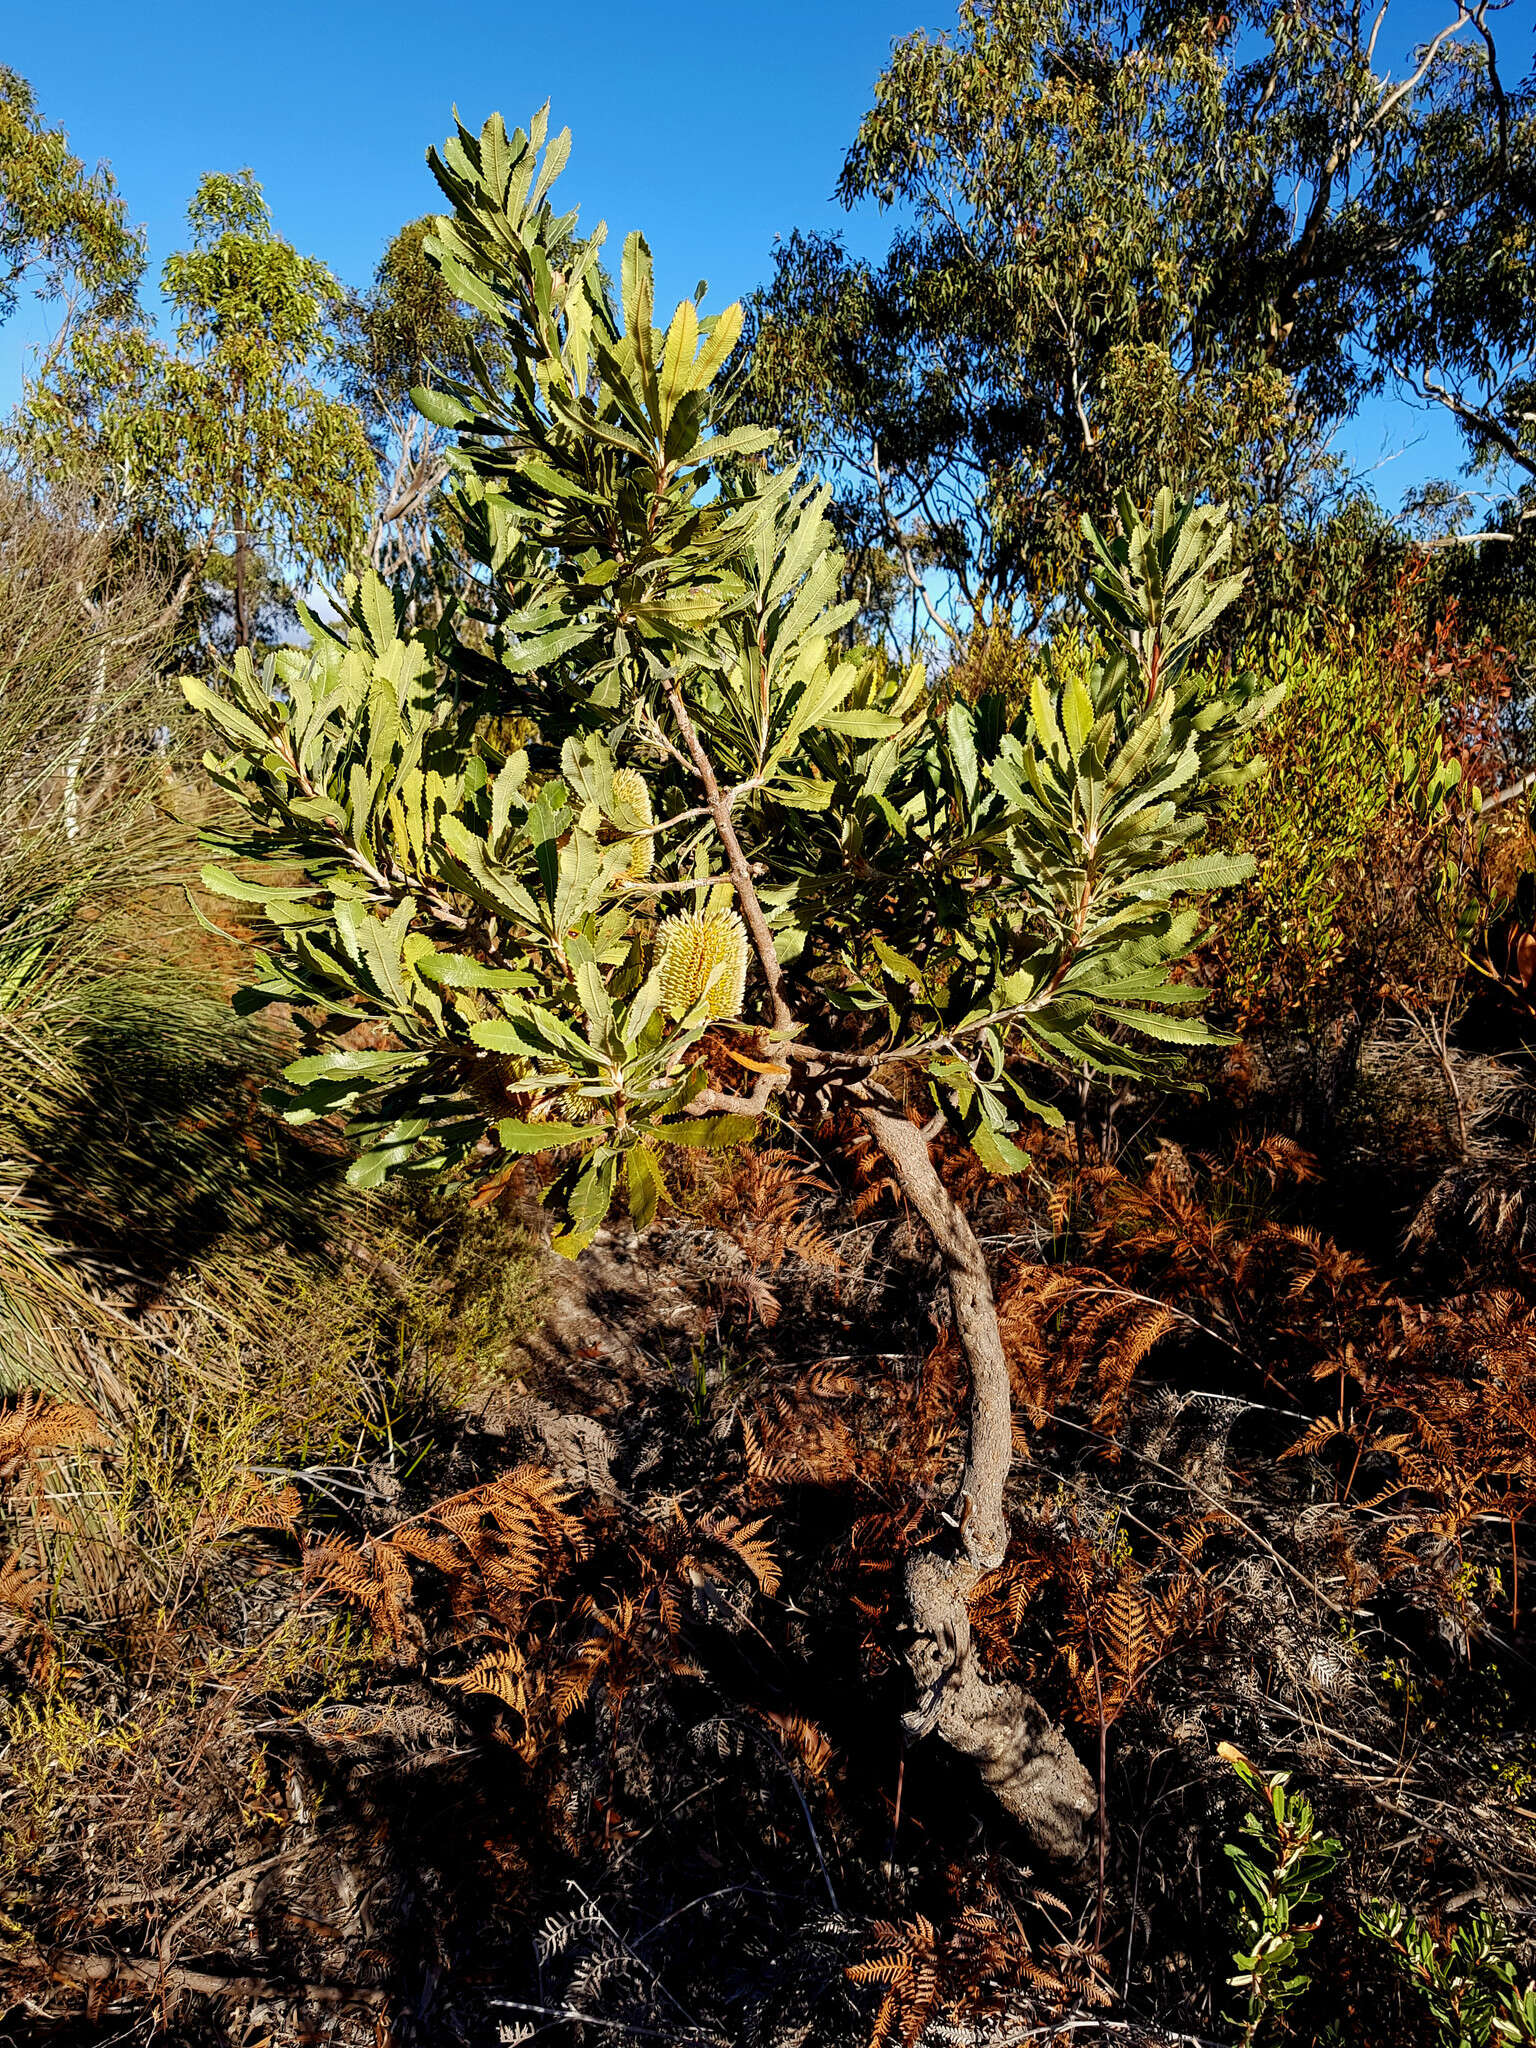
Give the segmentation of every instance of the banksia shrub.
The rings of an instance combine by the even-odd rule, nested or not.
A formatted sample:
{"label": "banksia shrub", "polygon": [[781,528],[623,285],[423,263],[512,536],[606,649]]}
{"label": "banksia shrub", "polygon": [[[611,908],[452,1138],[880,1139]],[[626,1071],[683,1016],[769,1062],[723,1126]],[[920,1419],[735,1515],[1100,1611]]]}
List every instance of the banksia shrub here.
{"label": "banksia shrub", "polygon": [[648,786],[637,770],[625,767],[614,772],[612,787],[612,816],[614,824],[622,831],[631,830],[637,835],[626,840],[629,853],[628,875],[631,880],[643,880],[652,868],[654,839],[651,829],[654,819]]}
{"label": "banksia shrub", "polygon": [[739,1016],[744,996],[748,946],[746,928],[735,910],[719,908],[673,915],[662,924],[658,944],[658,963],[663,1009],[675,1019],[686,1015],[702,1002],[710,1019]]}

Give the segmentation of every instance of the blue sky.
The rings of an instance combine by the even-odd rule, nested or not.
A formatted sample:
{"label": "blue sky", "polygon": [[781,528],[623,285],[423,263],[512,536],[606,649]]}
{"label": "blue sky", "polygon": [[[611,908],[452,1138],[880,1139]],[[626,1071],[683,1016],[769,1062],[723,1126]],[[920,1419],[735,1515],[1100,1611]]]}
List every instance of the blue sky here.
{"label": "blue sky", "polygon": [[[454,104],[472,127],[496,107],[516,126],[549,98],[553,125],[573,129],[573,152],[560,189],[588,225],[605,218],[615,245],[632,226],[645,230],[658,262],[658,297],[674,301],[707,276],[715,305],[747,292],[767,275],[774,233],[842,220],[830,197],[842,155],[896,36],[914,27],[913,0],[674,0],[662,8],[597,0],[578,8],[516,0],[429,0],[428,6],[336,0],[268,0],[261,7],[226,10],[180,0],[80,0],[75,7],[12,9],[0,57],[32,82],[48,120],[66,127],[77,155],[109,158],[131,211],[149,228],[153,268],[184,241],[183,209],[202,171],[251,165],[263,183],[280,232],[352,283],[364,283],[395,228],[438,203],[423,151],[449,131]],[[18,318],[0,333],[0,403],[13,399],[25,351],[43,330]]]}
{"label": "blue sky", "polygon": [[[572,127],[575,147],[561,187],[587,224],[606,218],[612,238],[642,226],[657,258],[659,298],[668,304],[707,276],[714,305],[747,292],[769,273],[773,237],[794,227],[849,226],[830,198],[839,164],[895,35],[952,23],[952,7],[926,0],[674,0],[664,8],[591,0],[583,8],[461,0],[406,7],[395,0],[270,0],[263,7],[227,10],[181,0],[76,0],[76,5],[12,11],[0,57],[32,82],[48,120],[66,126],[77,154],[110,160],[131,211],[149,230],[153,269],[184,240],[183,209],[202,171],[251,165],[264,184],[280,232],[354,284],[365,282],[394,228],[434,204],[422,151],[448,129],[454,103],[474,126],[495,106],[514,124],[549,97],[554,124]],[[1393,506],[1417,481],[1455,469],[1457,438],[1442,420],[1394,404],[1353,422],[1341,444],[1357,469],[1371,470],[1378,495]],[[0,331],[0,406],[13,403],[27,356],[46,324],[24,311]],[[1446,18],[1442,0],[1395,0],[1391,22],[1399,51]],[[1528,62],[1534,0],[1515,0],[1499,24],[1512,75]],[[878,220],[848,230],[854,247],[879,248]]]}

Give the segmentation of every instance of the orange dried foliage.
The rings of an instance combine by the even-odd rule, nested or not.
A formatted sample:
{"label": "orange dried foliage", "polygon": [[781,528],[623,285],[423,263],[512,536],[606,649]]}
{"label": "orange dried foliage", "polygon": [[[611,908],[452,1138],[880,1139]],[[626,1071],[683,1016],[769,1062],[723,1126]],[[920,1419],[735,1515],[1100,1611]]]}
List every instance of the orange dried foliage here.
{"label": "orange dried foliage", "polygon": [[1090,1366],[1098,1383],[1094,1426],[1112,1435],[1119,1426],[1132,1379],[1158,1342],[1180,1325],[1176,1311],[1126,1289],[1095,1269],[1030,1266],[1022,1269],[1000,1294],[998,1319],[1007,1351],[1017,1411],[1037,1429],[1073,1397]]}
{"label": "orange dried foliage", "polygon": [[1512,1292],[1501,1291],[1432,1312],[1395,1300],[1387,1304],[1376,1346],[1349,1345],[1342,1355],[1321,1359],[1313,1377],[1340,1379],[1338,1413],[1318,1418],[1288,1450],[1287,1456],[1317,1455],[1338,1444],[1348,1456],[1350,1479],[1367,1454],[1390,1462],[1396,1473],[1363,1507],[1392,1501],[1402,1516],[1401,1530],[1420,1529],[1455,1544],[1480,1520],[1509,1522],[1512,1532],[1536,1505],[1536,1310]]}
{"label": "orange dried foliage", "polygon": [[[1058,1926],[1058,1939],[1039,1948],[1030,1942],[1015,1903],[987,1883],[975,1888],[952,1872],[956,1889],[978,1890],[980,1896],[957,1903],[953,1916],[941,1928],[923,1914],[904,1921],[873,1921],[867,1939],[870,1952],[844,1971],[852,1984],[882,1987],[868,2048],[917,2048],[935,2022],[960,2022],[984,2039],[986,2022],[1015,2012],[1021,1995],[1059,2012],[1070,2005],[1105,2006],[1112,1996],[1097,1967],[1098,1959],[1090,1943]],[[1054,1919],[1068,1911],[1061,1900],[1035,1886],[1028,1901]]]}
{"label": "orange dried foliage", "polygon": [[23,1466],[48,1453],[98,1448],[105,1442],[98,1418],[79,1405],[51,1400],[44,1396],[33,1396],[0,1413],[0,1482],[14,1477]]}
{"label": "orange dried foliage", "polygon": [[1204,1517],[1149,1565],[1136,1560],[1122,1540],[1108,1544],[1091,1542],[1070,1516],[1064,1524],[1040,1518],[1015,1535],[1003,1564],[978,1582],[970,1603],[972,1627],[990,1666],[998,1671],[1027,1665],[1019,1639],[1027,1617],[1036,1613],[1053,1664],[1064,1677],[1071,1711],[1084,1725],[1111,1725],[1141,1696],[1154,1669],[1214,1619],[1215,1600],[1190,1560],[1216,1524]]}
{"label": "orange dried foliage", "polygon": [[275,1491],[255,1474],[247,1474],[223,1496],[205,1506],[196,1521],[194,1534],[210,1541],[236,1530],[256,1530],[291,1535],[295,1533],[302,1503],[298,1488],[287,1483]]}

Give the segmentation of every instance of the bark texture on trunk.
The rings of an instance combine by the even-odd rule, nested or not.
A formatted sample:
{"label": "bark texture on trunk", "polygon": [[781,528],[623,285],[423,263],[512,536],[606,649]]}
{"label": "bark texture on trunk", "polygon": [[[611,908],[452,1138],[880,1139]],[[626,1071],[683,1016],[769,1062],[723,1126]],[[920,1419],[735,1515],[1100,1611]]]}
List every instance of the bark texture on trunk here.
{"label": "bark texture on trunk", "polygon": [[1074,1867],[1083,1864],[1098,1803],[1095,1783],[1065,1736],[1030,1692],[1013,1681],[989,1681],[977,1663],[970,1636],[968,1600],[981,1573],[970,1559],[946,1557],[931,1548],[908,1559],[904,1586],[914,1635],[906,1659],[920,1693],[919,1705],[903,1719],[908,1735],[916,1740],[931,1731],[973,1764],[1006,1813],[1026,1832],[1035,1848],[1056,1863]]}
{"label": "bark texture on trunk", "polygon": [[1098,1801],[1095,1781],[1037,1700],[1019,1684],[989,1682],[973,1653],[968,1601],[981,1575],[1001,1562],[1009,1539],[1004,1494],[1012,1457],[1011,1386],[990,1277],[981,1246],[965,1215],[942,1185],[923,1134],[896,1109],[867,1105],[858,1112],[937,1246],[948,1277],[957,1334],[972,1375],[969,1432],[953,1548],[932,1547],[909,1558],[904,1583],[914,1635],[906,1657],[919,1691],[919,1704],[904,1720],[912,1738],[932,1732],[974,1762],[984,1782],[1039,1850],[1059,1863],[1081,1862]]}
{"label": "bark texture on trunk", "polygon": [[961,1484],[961,1534],[965,1556],[982,1572],[1001,1564],[1009,1538],[1003,1496],[1012,1458],[1011,1384],[985,1255],[967,1218],[942,1184],[923,1133],[898,1111],[871,1106],[861,1110],[862,1119],[890,1163],[901,1188],[936,1243],[945,1268],[959,1337],[971,1373],[971,1403],[966,1465]]}
{"label": "bark texture on trunk", "polygon": [[247,568],[249,552],[246,530],[242,519],[236,533],[234,566],[235,572],[234,607],[235,645],[242,648],[248,645],[247,610]]}

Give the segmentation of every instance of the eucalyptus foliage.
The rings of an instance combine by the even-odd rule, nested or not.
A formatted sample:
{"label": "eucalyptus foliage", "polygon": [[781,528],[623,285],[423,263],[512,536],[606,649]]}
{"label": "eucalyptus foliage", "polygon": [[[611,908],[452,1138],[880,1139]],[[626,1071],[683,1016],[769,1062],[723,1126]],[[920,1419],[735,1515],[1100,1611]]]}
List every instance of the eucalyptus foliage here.
{"label": "eucalyptus foliage", "polygon": [[86,319],[29,390],[20,440],[44,474],[98,479],[140,529],[175,533],[200,568],[227,550],[237,645],[252,637],[263,557],[299,575],[354,551],[375,486],[376,464],[358,413],[323,383],[338,350],[330,325],[341,290],[322,262],[303,255],[276,233],[260,185],[250,171],[203,176],[187,211],[192,246],[167,258],[160,287],[176,316],[174,347],[157,340],[137,307],[119,317]]}
{"label": "eucalyptus foliage", "polygon": [[827,233],[791,233],[777,246],[772,283],[755,297],[744,406],[783,425],[806,455],[837,466],[840,528],[870,561],[882,549],[931,570],[938,617],[963,637],[974,626],[1025,629],[1046,615],[1076,552],[1079,514],[1107,517],[1120,486],[1148,496],[1157,480],[1219,493],[1244,510],[1300,510],[1327,475],[1329,432],[1369,395],[1400,380],[1451,407],[1477,450],[1532,468],[1531,208],[1535,79],[1519,37],[1485,4],[1362,9],[1351,0],[1237,0],[1217,8],[1086,0],[963,0],[950,27],[898,39],[846,155],[836,193],[848,210],[890,216],[888,249],[871,263]]}
{"label": "eucalyptus foliage", "polygon": [[185,686],[226,744],[209,766],[243,814],[207,884],[246,906],[266,936],[260,971],[241,1004],[291,1003],[313,1042],[288,1072],[290,1118],[342,1117],[360,1149],[355,1180],[558,1149],[565,1250],[589,1241],[622,1189],[636,1225],[655,1214],[669,1148],[734,1142],[768,1109],[797,1117],[871,1099],[898,1066],[992,1169],[1015,1170],[1034,1069],[1070,1063],[1119,1074],[1153,1072],[1209,1035],[1181,969],[1199,929],[1199,897],[1246,874],[1243,860],[1200,852],[1199,791],[1234,775],[1238,744],[1272,699],[1254,678],[1211,679],[1188,662],[1193,642],[1233,594],[1226,521],[1160,497],[1146,522],[1126,503],[1118,537],[1091,536],[1091,589],[1106,658],[1054,690],[1039,682],[1022,715],[989,698],[936,716],[924,676],[851,646],[825,490],[767,462],[772,436],[751,426],[714,427],[742,311],[703,312],[702,292],[657,322],[648,246],[632,233],[611,283],[600,249],[549,197],[569,140],[546,141],[542,114],[527,133],[460,128],[431,162],[451,206],[427,246],[448,287],[495,334],[495,361],[415,395],[429,420],[453,433],[452,513],[477,556],[473,601],[425,628],[377,577],[349,585],[350,612],[258,666],[242,651],[224,687]]}
{"label": "eucalyptus foliage", "polygon": [[144,236],[130,221],[109,169],[100,165],[92,172],[69,148],[64,130],[47,127],[30,84],[7,66],[0,65],[0,323],[15,313],[22,289],[29,285],[39,301],[63,303],[70,313],[87,307],[96,318],[118,318],[133,300],[144,264]]}

